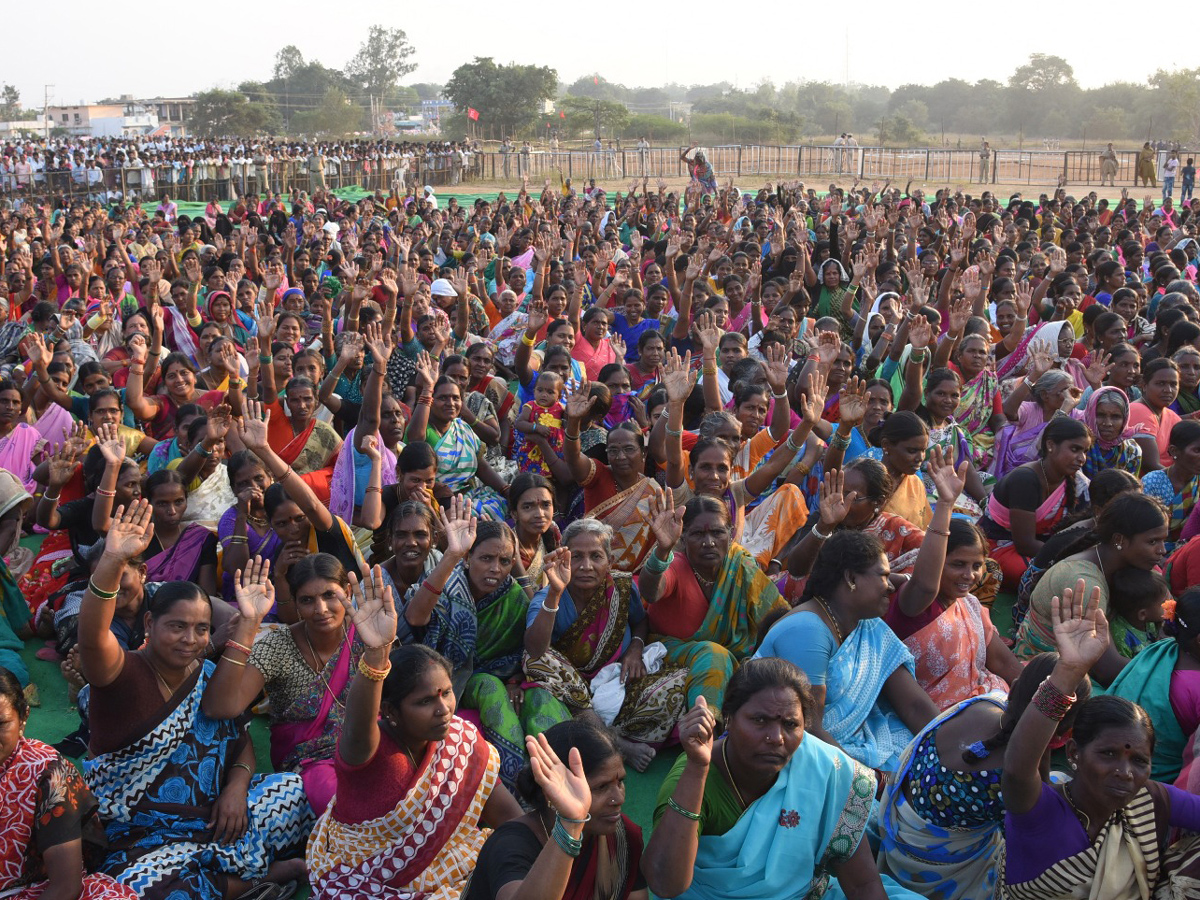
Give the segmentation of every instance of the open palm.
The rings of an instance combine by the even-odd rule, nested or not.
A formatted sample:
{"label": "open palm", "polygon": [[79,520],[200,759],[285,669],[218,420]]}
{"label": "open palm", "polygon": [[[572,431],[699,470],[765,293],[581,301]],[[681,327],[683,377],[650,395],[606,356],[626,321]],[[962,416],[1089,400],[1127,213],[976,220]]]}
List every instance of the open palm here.
{"label": "open palm", "polygon": [[122,559],[131,559],[145,552],[153,536],[154,531],[150,503],[142,498],[126,508],[118,508],[110,525],[105,541],[105,551]]}
{"label": "open palm", "polygon": [[240,614],[244,619],[261,622],[275,605],[275,589],[270,574],[270,561],[256,556],[249,563],[245,570],[238,570],[234,583],[236,600]]}
{"label": "open palm", "polygon": [[551,807],[563,818],[582,820],[588,817],[591,803],[591,793],[578,749],[572,746],[565,765],[554,752],[544,735],[525,738],[533,776]]}
{"label": "open palm", "polygon": [[1103,656],[1111,641],[1107,620],[1100,606],[1101,593],[1098,585],[1093,588],[1088,599],[1084,600],[1087,591],[1084,579],[1078,579],[1075,589],[1067,588],[1063,590],[1061,598],[1053,597],[1051,603],[1051,615],[1056,645],[1062,663],[1086,672]]}
{"label": "open palm", "polygon": [[364,645],[370,648],[387,648],[394,642],[398,624],[398,616],[391,586],[385,587],[380,566],[374,566],[367,581],[361,582],[352,571],[349,575],[353,603],[350,599],[342,600]]}

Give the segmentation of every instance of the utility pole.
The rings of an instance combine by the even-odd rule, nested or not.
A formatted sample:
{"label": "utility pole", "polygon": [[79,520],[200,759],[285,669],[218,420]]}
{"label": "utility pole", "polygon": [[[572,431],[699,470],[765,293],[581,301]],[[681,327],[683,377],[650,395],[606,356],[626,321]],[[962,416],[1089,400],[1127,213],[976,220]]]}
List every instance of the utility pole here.
{"label": "utility pole", "polygon": [[43,112],[45,139],[48,140],[50,128],[50,124],[48,110],[48,103],[49,91],[56,86],[54,85],[44,85],[44,103]]}

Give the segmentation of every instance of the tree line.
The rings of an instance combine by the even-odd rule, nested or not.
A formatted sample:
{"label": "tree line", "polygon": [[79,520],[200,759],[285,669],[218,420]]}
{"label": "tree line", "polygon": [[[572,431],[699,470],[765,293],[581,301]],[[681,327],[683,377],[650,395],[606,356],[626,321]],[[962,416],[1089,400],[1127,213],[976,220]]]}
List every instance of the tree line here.
{"label": "tree line", "polygon": [[[374,129],[374,113],[413,110],[423,101],[446,97],[456,108],[440,120],[445,138],[526,139],[606,140],[648,138],[660,143],[701,142],[794,143],[850,132],[862,143],[877,142],[889,146],[940,145],[947,135],[1012,136],[1092,141],[1173,140],[1200,145],[1200,69],[1158,70],[1143,82],[1119,81],[1094,88],[1081,88],[1069,63],[1061,56],[1034,53],[1004,81],[949,78],[932,85],[844,85],[823,81],[762,82],[747,89],[723,82],[700,85],[625,86],[594,72],[566,85],[553,68],[521,63],[503,64],[485,56],[459,66],[445,85],[399,82],[416,68],[413,47],[402,30],[373,25],[355,56],[339,69],[308,58],[293,44],[278,50],[269,80],[241,82],[235,90],[212,89],[198,93],[190,125],[197,135],[282,134],[337,136]],[[18,93],[6,84],[0,105],[11,119],[22,114]],[[478,110],[478,120],[468,120],[467,109]]]}

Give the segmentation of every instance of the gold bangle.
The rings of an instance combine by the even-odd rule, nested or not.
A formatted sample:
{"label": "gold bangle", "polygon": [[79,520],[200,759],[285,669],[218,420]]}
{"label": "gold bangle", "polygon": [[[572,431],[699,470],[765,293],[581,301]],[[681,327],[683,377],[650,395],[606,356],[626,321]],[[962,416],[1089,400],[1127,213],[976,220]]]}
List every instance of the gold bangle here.
{"label": "gold bangle", "polygon": [[535,338],[530,338],[527,334],[523,334],[521,338],[521,342],[527,346],[533,347],[535,343]]}
{"label": "gold bangle", "polygon": [[385,668],[381,669],[376,669],[367,664],[364,657],[358,664],[358,672],[370,681],[383,682],[391,671],[391,664],[390,660]]}
{"label": "gold bangle", "polygon": [[235,666],[244,667],[248,664],[245,660],[240,660],[230,657],[226,654],[222,654],[222,660],[229,662]]}

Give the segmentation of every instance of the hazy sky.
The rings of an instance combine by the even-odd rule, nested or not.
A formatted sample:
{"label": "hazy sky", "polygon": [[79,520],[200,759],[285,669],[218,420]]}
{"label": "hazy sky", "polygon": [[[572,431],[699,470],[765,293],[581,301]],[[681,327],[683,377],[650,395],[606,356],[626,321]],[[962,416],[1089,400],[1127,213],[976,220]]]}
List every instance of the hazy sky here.
{"label": "hazy sky", "polygon": [[[785,3],[743,7],[748,15],[730,22],[728,2],[694,0],[690,3],[597,4],[588,2],[469,3],[385,3],[343,0],[333,3],[248,3],[208,8],[153,2],[135,17],[78,0],[62,0],[52,6],[9,2],[5,16],[9,39],[0,68],[0,81],[18,86],[25,106],[41,107],[44,84],[52,82],[51,103],[89,102],[127,92],[141,97],[186,95],[215,86],[231,87],[243,80],[269,78],[275,51],[289,42],[328,66],[343,66],[355,52],[371,23],[403,28],[416,49],[417,68],[406,81],[444,82],[458,65],[477,56],[552,66],[566,83],[593,72],[631,86],[729,81],[748,88],[767,78],[779,85],[789,80],[842,81],[846,73],[847,29],[842,3]],[[1074,4],[1044,4],[1032,16],[993,4],[974,6],[940,0],[906,6],[886,0],[864,0],[855,5],[849,50],[849,79],[874,84],[933,83],[949,77],[1004,80],[1035,51],[1067,57],[1083,87],[1119,80],[1143,81],[1156,69],[1195,65],[1186,42],[1155,42],[1152,55],[1095,52],[1122,41],[1112,16],[1087,14]],[[44,35],[62,25],[80,41],[50,42],[20,39],[18,35]],[[510,13],[525,8],[519,29]]]}

